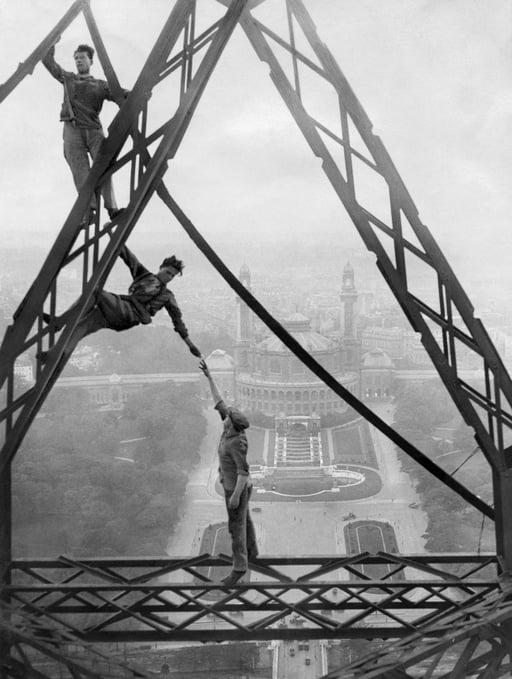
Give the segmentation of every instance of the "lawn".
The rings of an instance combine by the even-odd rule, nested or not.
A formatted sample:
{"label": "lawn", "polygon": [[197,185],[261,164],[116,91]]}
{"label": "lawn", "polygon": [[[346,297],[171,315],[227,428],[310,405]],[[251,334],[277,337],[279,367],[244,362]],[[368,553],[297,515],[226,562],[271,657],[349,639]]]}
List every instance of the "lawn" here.
{"label": "lawn", "polygon": [[334,464],[359,464],[377,468],[378,467],[372,439],[367,423],[362,420],[347,426],[332,428],[332,434],[334,445]]}
{"label": "lawn", "polygon": [[[398,553],[398,548],[397,541],[393,527],[388,522],[372,521],[354,521],[344,527],[345,539],[348,550],[350,554],[356,554],[364,552],[377,553],[375,552],[384,551],[390,553]],[[390,566],[386,565],[373,564],[361,566],[363,574],[372,579],[380,579],[386,576],[390,571]],[[392,579],[403,579],[403,573],[399,573]]]}

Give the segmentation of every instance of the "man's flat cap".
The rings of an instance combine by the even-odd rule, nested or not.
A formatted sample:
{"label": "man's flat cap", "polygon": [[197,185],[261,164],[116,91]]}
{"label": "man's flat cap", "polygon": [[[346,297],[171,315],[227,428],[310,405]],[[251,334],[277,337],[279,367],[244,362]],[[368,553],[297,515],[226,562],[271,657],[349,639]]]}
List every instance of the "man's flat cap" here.
{"label": "man's flat cap", "polygon": [[249,427],[250,425],[249,421],[245,415],[241,411],[236,408],[230,407],[228,411],[230,419],[234,427],[237,431],[241,431]]}

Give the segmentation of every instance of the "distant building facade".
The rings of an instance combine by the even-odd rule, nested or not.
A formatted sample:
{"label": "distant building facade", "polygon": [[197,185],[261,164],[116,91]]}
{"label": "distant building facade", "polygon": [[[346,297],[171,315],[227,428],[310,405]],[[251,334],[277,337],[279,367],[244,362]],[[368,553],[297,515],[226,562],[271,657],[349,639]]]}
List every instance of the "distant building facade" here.
{"label": "distant building facade", "polygon": [[[328,335],[318,330],[322,323],[315,322],[315,329],[309,317],[297,312],[291,314],[282,324],[305,350],[355,396],[364,400],[387,399],[393,396],[397,382],[419,382],[438,376],[418,335],[409,329],[384,324],[389,318],[379,309],[364,317],[365,324],[357,323],[359,296],[355,283],[354,268],[348,262],[343,269],[337,320],[333,315],[335,306],[329,306],[329,315],[325,317]],[[212,352],[206,359],[223,397],[246,411],[280,419],[298,416],[315,419],[333,412],[343,414],[348,405],[303,365],[275,335],[261,337],[264,330],[244,301],[236,299],[236,328],[232,354],[219,349]],[[93,402],[101,409],[121,409],[130,395],[147,385],[171,380],[177,383],[198,382],[201,395],[209,397],[208,384],[196,373],[79,376],[59,379],[55,387],[80,386],[87,389]],[[460,365],[467,373],[466,379],[470,382],[480,380],[475,367],[460,351]],[[252,290],[250,269],[244,263],[238,275],[247,290]],[[19,364],[15,373],[25,379],[31,379],[32,366]],[[315,317],[314,309],[310,306],[311,315]]]}
{"label": "distant building facade", "polygon": [[383,350],[393,360],[403,359],[405,355],[405,349],[404,332],[401,328],[395,327],[367,327],[362,331],[361,340],[363,354],[378,349]]}
{"label": "distant building facade", "polygon": [[[236,401],[243,410],[258,412],[270,416],[295,415],[320,415],[332,412],[344,412],[348,405],[305,367],[277,337],[271,336],[258,343],[249,342],[245,348],[244,361],[236,364]],[[325,368],[344,386],[355,394],[358,389],[358,377],[356,373],[345,370],[342,363],[343,349],[341,342],[330,339],[311,329],[310,321],[304,315],[296,313],[283,322],[285,329]]]}
{"label": "distant building facade", "polygon": [[393,394],[395,372],[393,362],[389,356],[381,348],[375,348],[363,355],[361,369],[361,394],[364,399],[380,399],[389,397]]}

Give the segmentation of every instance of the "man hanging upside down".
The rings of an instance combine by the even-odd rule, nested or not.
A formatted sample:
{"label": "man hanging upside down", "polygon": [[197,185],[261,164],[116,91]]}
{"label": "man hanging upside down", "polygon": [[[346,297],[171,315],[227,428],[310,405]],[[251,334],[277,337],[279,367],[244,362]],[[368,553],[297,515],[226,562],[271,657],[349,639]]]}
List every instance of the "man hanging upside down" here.
{"label": "man hanging upside down", "polygon": [[[182,275],[184,264],[173,255],[164,259],[157,274],[152,273],[142,265],[132,252],[124,245],[118,254],[130,270],[133,280],[126,295],[120,295],[101,290],[96,293],[89,306],[84,311],[71,337],[66,355],[70,354],[78,342],[86,336],[104,328],[121,331],[131,328],[140,324],[148,324],[152,322],[152,318],[160,309],[165,308],[171,318],[175,330],[182,338],[193,355],[200,358],[202,353],[189,338],[187,329],[182,319],[181,311],[173,294],[166,286],[177,274]],[[77,308],[78,302],[59,317],[53,318],[48,314],[43,314],[44,321],[52,326],[57,330],[61,330]],[[38,357],[44,362],[51,358],[51,354],[55,349],[45,352],[39,352]]]}

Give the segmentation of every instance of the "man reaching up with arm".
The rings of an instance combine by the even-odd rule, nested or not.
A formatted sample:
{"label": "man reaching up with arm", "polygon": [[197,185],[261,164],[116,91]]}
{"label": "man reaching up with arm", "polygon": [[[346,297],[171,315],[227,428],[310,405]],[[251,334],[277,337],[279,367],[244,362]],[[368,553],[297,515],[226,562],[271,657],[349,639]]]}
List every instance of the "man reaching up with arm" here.
{"label": "man reaching up with arm", "polygon": [[[55,60],[55,45],[53,45],[43,59],[42,63],[53,77],[63,85],[63,101],[59,118],[63,123],[63,148],[64,156],[70,168],[77,191],[79,192],[86,181],[90,168],[90,160],[94,161],[99,153],[101,144],[105,137],[99,117],[104,101],[115,101],[106,81],[94,78],[90,73],[94,56],[94,49],[86,44],[81,44],[76,49],[73,56],[75,61],[76,73],[64,70]],[[103,183],[101,190],[107,212],[112,220],[119,214],[110,176]],[[88,215],[84,220],[84,224],[94,222],[97,206],[93,195]],[[129,96],[128,90],[122,90],[123,97]]]}
{"label": "man reaching up with arm", "polygon": [[232,542],[233,563],[231,573],[221,581],[228,587],[234,585],[247,572],[248,560],[253,561],[258,555],[255,531],[249,512],[249,502],[252,486],[247,459],[248,444],[245,431],[249,426],[249,421],[242,412],[225,404],[204,360],[200,364],[200,368],[208,380],[214,402],[224,424],[218,447],[220,480],[224,490],[228,519],[228,527]]}

